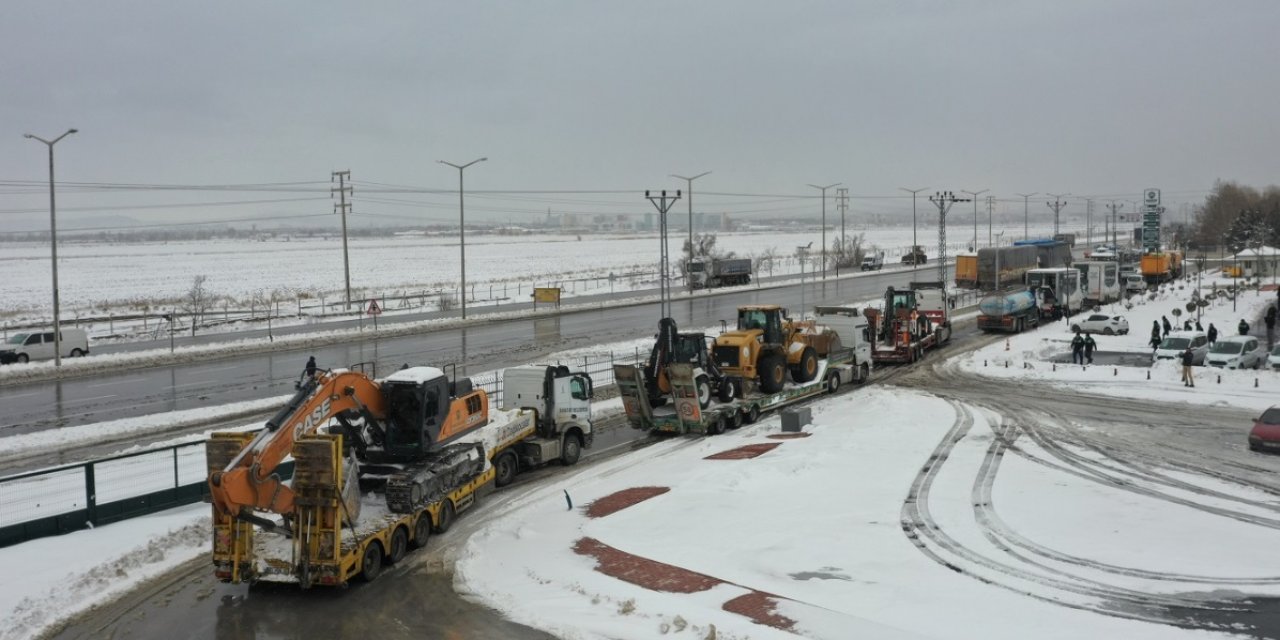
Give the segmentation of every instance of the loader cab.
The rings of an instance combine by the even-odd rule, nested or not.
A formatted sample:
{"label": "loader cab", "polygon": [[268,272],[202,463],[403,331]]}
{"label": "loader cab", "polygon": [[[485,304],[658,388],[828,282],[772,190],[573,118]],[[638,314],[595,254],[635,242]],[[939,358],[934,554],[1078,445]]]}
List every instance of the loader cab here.
{"label": "loader cab", "polygon": [[901,318],[904,314],[909,317],[910,312],[916,308],[916,298],[914,290],[895,290],[890,288],[887,295],[886,314],[893,318]]}
{"label": "loader cab", "polygon": [[739,331],[745,331],[758,330],[762,331],[762,342],[766,344],[780,344],[784,343],[783,318],[786,314],[786,310],[780,307],[769,305],[771,306],[752,306],[740,307],[738,311],[738,322],[737,327]]}
{"label": "loader cab", "polygon": [[450,384],[443,371],[429,367],[414,367],[399,371],[381,382],[381,388],[387,416],[385,446],[386,453],[393,458],[413,458],[428,450],[436,439],[446,419],[451,403]]}

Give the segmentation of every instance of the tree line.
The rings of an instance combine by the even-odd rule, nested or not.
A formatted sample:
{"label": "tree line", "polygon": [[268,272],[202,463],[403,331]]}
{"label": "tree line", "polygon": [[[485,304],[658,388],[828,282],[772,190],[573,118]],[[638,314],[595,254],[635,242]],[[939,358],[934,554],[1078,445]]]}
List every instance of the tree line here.
{"label": "tree line", "polygon": [[1232,252],[1264,246],[1280,246],[1280,186],[1272,185],[1261,190],[1234,182],[1219,180],[1197,212],[1191,235],[1192,243],[1203,247],[1225,245]]}

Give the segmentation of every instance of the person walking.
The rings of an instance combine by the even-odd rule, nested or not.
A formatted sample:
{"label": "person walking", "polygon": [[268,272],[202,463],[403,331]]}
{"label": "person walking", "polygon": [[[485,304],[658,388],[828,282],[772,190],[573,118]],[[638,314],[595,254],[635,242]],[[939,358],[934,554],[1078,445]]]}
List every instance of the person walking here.
{"label": "person walking", "polygon": [[1239,323],[1238,328],[1239,334],[1243,336],[1248,334],[1250,327],[1246,320],[1242,318]]}
{"label": "person walking", "polygon": [[312,354],[309,358],[304,368],[304,378],[309,379],[314,378],[317,370],[317,364],[314,356]]}
{"label": "person walking", "polygon": [[1194,354],[1189,345],[1181,355],[1182,367],[1182,380],[1187,387],[1194,387],[1193,368]]}
{"label": "person walking", "polygon": [[1215,344],[1218,336],[1218,331],[1212,322],[1210,324],[1207,333],[1207,337],[1210,344],[1211,345]]}
{"label": "person walking", "polygon": [[1162,343],[1161,336],[1157,333],[1153,333],[1149,341],[1149,345],[1150,345],[1153,351],[1153,357],[1155,352],[1159,347]]}
{"label": "person walking", "polygon": [[1083,352],[1085,341],[1080,332],[1076,331],[1074,338],[1071,342],[1072,354],[1072,360],[1073,364],[1083,364]]}
{"label": "person walking", "polygon": [[1192,323],[1190,319],[1184,321],[1183,330],[1186,331],[1191,331],[1192,329]]}
{"label": "person walking", "polygon": [[1274,347],[1274,329],[1276,324],[1277,314],[1276,305],[1270,305],[1264,317],[1264,321],[1266,328],[1266,334],[1269,349]]}
{"label": "person walking", "polygon": [[1171,323],[1166,316],[1162,316],[1163,337],[1167,337],[1170,332],[1172,331],[1172,327]]}
{"label": "person walking", "polygon": [[1095,341],[1091,334],[1087,334],[1084,339],[1083,347],[1085,359],[1088,365],[1093,363],[1093,354],[1097,346]]}
{"label": "person walking", "polygon": [[1158,338],[1161,336],[1161,329],[1159,321],[1153,320],[1152,335],[1153,337]]}

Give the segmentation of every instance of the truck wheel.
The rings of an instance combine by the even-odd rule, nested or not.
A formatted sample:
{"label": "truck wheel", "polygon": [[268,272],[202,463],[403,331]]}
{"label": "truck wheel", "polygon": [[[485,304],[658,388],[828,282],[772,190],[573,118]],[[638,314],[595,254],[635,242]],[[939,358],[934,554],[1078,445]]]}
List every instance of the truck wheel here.
{"label": "truck wheel", "polygon": [[744,421],[744,414],[740,411],[733,411],[727,419],[726,424],[727,429],[731,430],[735,430],[741,427]]}
{"label": "truck wheel", "polygon": [[710,381],[704,376],[700,376],[695,381],[695,385],[698,403],[701,409],[706,409],[710,404],[712,395]]}
{"label": "truck wheel", "polygon": [[446,498],[443,502],[438,516],[438,520],[434,528],[434,533],[442,534],[448,531],[454,521],[456,514],[454,506],[451,500]]}
{"label": "truck wheel", "polygon": [[837,393],[840,387],[840,376],[838,372],[834,372],[828,376],[827,383],[827,390],[829,394],[833,394]]}
{"label": "truck wheel", "polygon": [[759,419],[760,413],[759,406],[753,404],[743,412],[743,424],[753,424]]}
{"label": "truck wheel", "polygon": [[859,366],[859,383],[865,383],[869,380],[869,376],[870,368],[868,364],[864,363]]}
{"label": "truck wheel", "polygon": [[381,573],[383,561],[383,551],[380,543],[375,540],[370,542],[366,547],[362,561],[362,570],[360,575],[363,581],[367,582],[371,582],[377,578]]}
{"label": "truck wheel", "polygon": [[581,444],[578,438],[575,434],[571,433],[565,435],[563,439],[561,461],[564,466],[571,466],[575,464],[579,461],[581,453]]}
{"label": "truck wheel", "polygon": [[806,383],[811,381],[816,377],[818,366],[816,351],[811,347],[806,347],[802,352],[800,360],[792,369],[792,379],[799,383]]}
{"label": "truck wheel", "polygon": [[393,565],[400,561],[406,553],[408,548],[408,535],[405,527],[397,527],[393,533],[390,542],[390,550],[386,557],[386,564]]}
{"label": "truck wheel", "polygon": [[417,520],[414,527],[414,536],[411,543],[414,549],[424,548],[426,545],[432,530],[431,518],[429,512],[424,512]]}
{"label": "truck wheel", "polygon": [[717,415],[708,426],[708,433],[711,435],[722,435],[725,431],[725,420],[723,415]]}
{"label": "truck wheel", "polygon": [[508,452],[499,456],[498,460],[494,464],[496,473],[495,478],[495,486],[500,487],[507,486],[513,482],[518,470],[518,461],[513,453]]}
{"label": "truck wheel", "polygon": [[785,384],[786,374],[786,366],[785,359],[782,354],[772,353],[761,357],[759,365],[760,387],[766,393],[774,393],[781,390]]}

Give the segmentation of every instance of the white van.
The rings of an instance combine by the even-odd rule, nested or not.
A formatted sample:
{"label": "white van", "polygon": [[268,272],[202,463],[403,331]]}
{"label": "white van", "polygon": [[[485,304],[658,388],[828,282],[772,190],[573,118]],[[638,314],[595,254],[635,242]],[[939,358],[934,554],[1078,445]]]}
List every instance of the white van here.
{"label": "white van", "polygon": [[1220,339],[1210,348],[1206,361],[1207,366],[1234,369],[1259,368],[1266,357],[1266,350],[1261,347],[1257,337],[1244,335],[1246,336],[1230,336]]}
{"label": "white van", "polygon": [[1189,346],[1193,353],[1193,365],[1203,365],[1209,351],[1208,337],[1204,332],[1194,331],[1176,331],[1170,333],[1162,342],[1156,350],[1154,354],[1155,359],[1174,359],[1181,365],[1181,355]]}
{"label": "white van", "polygon": [[[54,359],[55,347],[54,332],[20,333],[12,335],[0,349],[0,365],[14,362],[23,363],[30,361]],[[61,345],[62,357],[81,357],[89,353],[88,338],[85,330],[63,328],[61,332]]]}

